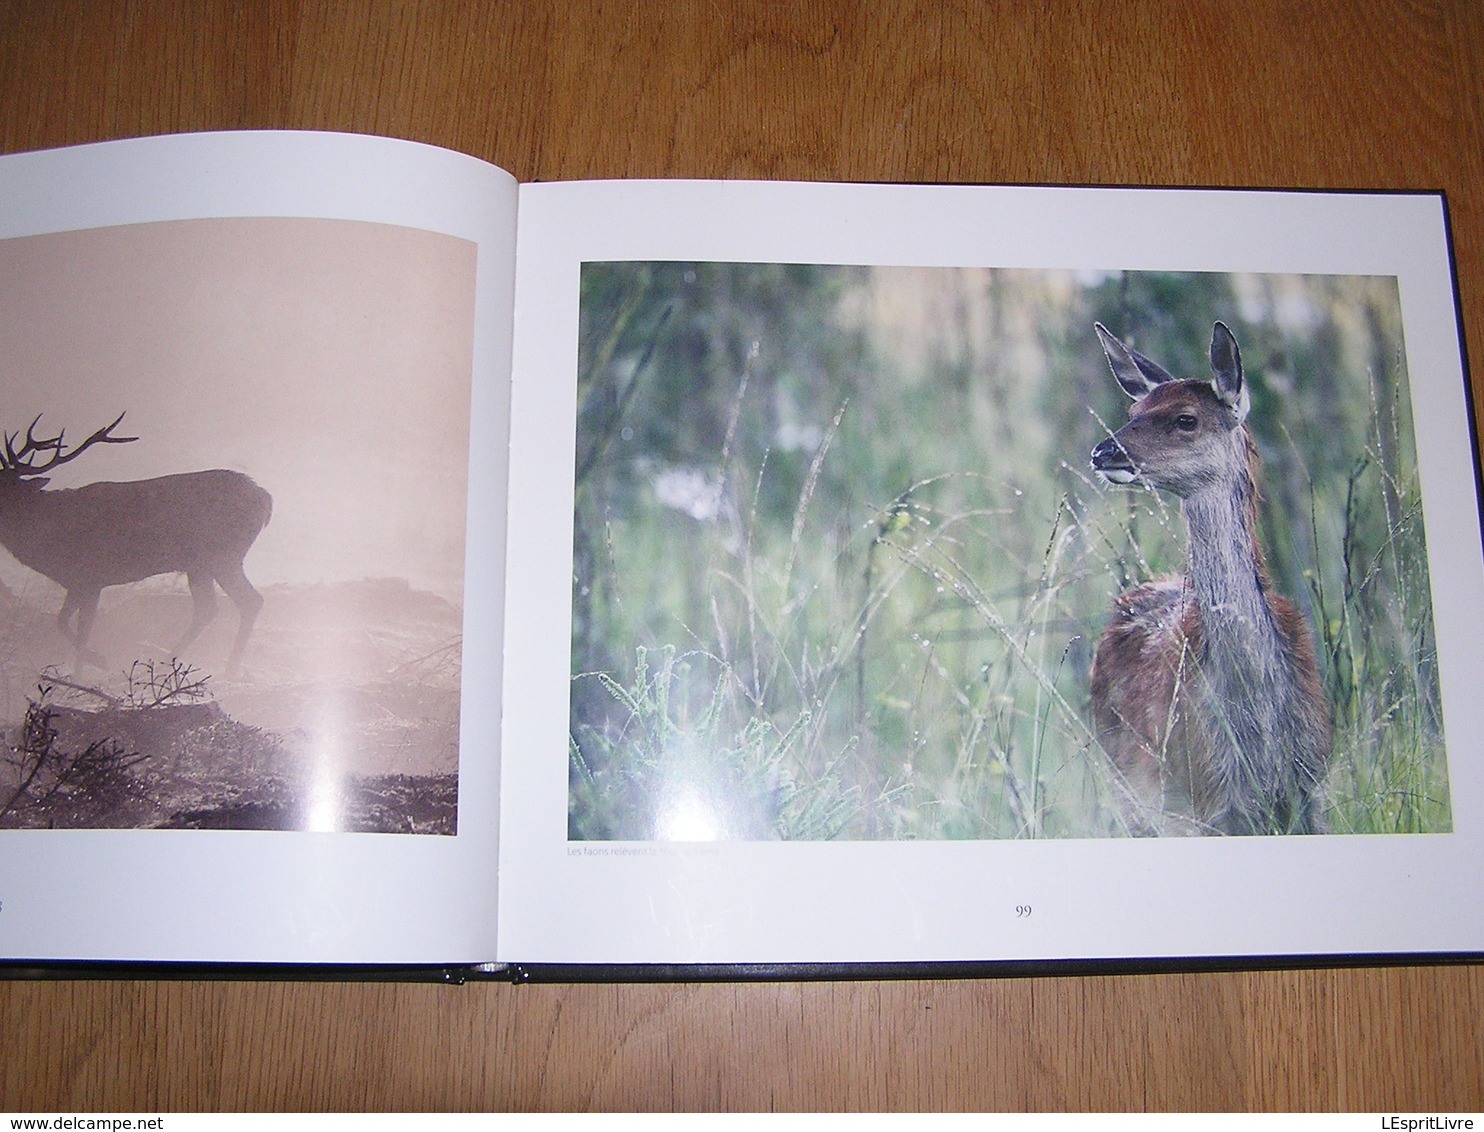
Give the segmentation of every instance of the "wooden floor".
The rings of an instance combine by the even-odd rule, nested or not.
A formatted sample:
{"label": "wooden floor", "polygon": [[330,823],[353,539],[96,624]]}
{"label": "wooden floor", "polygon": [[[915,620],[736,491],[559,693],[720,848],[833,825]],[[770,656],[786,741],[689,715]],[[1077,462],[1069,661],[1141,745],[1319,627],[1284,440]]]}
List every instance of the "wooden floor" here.
{"label": "wooden floor", "polygon": [[[155,133],[216,128],[296,127],[386,133],[465,150],[531,178],[689,177],[1428,188],[1449,192],[1469,352],[1484,358],[1484,7],[1475,0],[1373,0],[876,2],[510,3],[166,3],[89,0],[0,0],[0,151]],[[1470,966],[870,983],[558,986],[63,981],[0,983],[0,1109],[67,1111],[242,1108],[625,1109],[1256,1109],[1479,1110],[1484,1107],[1484,966]]]}

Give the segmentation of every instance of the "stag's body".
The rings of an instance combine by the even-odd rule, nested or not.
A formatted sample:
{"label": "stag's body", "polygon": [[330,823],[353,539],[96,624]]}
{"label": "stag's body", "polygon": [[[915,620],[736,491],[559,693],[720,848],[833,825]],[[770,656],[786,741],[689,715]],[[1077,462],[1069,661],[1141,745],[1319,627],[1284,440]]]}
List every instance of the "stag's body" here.
{"label": "stag's body", "polygon": [[1093,450],[1093,466],[1109,480],[1164,489],[1180,497],[1188,532],[1188,568],[1185,576],[1151,581],[1120,595],[1094,656],[1091,700],[1099,739],[1123,779],[1131,827],[1139,832],[1312,833],[1323,831],[1320,788],[1330,751],[1329,717],[1305,620],[1289,601],[1273,591],[1256,533],[1257,455],[1245,422],[1248,398],[1236,342],[1220,322],[1212,335],[1212,381],[1180,381],[1097,327],[1115,377],[1135,401],[1128,424]]}
{"label": "stag's body", "polygon": [[[56,624],[82,658],[101,664],[101,659],[86,648],[102,589],[169,573],[185,573],[193,599],[193,619],[175,648],[177,652],[190,645],[215,615],[218,584],[239,609],[239,629],[227,667],[234,671],[264,600],[245,575],[242,561],[271,515],[271,496],[245,474],[219,469],[125,482],[97,482],[73,489],[45,489],[41,472],[80,454],[89,444],[127,442],[109,435],[118,420],[66,455],[60,438],[38,442],[29,432],[26,445],[16,451],[13,436],[6,438],[6,456],[0,459],[0,542],[18,561],[62,586],[66,593]],[[37,466],[29,457],[49,450],[51,461]]]}

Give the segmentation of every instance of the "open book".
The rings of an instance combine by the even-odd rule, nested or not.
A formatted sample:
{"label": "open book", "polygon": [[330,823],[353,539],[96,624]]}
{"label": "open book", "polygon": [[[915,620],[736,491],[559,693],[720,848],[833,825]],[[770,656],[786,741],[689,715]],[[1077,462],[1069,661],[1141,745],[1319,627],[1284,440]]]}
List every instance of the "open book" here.
{"label": "open book", "polygon": [[354,135],[242,133],[144,139],[0,158],[0,723],[0,957],[13,964],[77,961],[426,966],[446,971],[837,970],[836,965],[1177,961],[1476,953],[1484,949],[1483,568],[1475,454],[1444,203],[1438,194],[657,182],[518,184],[494,166],[426,146]]}

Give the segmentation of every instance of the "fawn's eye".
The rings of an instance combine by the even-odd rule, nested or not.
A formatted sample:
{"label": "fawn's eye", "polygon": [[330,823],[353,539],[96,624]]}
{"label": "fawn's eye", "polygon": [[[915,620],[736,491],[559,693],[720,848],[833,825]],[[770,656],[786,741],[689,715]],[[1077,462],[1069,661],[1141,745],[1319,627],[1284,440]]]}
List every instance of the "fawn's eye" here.
{"label": "fawn's eye", "polygon": [[1189,433],[1197,430],[1199,421],[1194,414],[1186,413],[1181,413],[1175,419],[1176,426],[1180,431]]}

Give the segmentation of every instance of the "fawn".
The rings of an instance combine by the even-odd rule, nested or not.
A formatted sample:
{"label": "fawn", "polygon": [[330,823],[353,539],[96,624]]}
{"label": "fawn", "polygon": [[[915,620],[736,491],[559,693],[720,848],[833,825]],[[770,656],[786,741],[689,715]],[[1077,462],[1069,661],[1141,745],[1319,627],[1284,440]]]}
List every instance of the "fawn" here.
{"label": "fawn", "polygon": [[1251,402],[1236,341],[1224,323],[1215,323],[1210,349],[1211,380],[1179,380],[1096,324],[1095,328],[1114,376],[1133,401],[1128,422],[1091,451],[1092,466],[1106,481],[1166,490],[1179,498],[1188,533],[1187,573],[1144,583],[1116,597],[1111,621],[1099,640],[1091,669],[1091,697],[1097,736],[1121,777],[1129,826],[1135,833],[1323,833],[1321,785],[1330,754],[1330,722],[1309,630],[1292,603],[1273,591],[1256,531],[1258,454],[1245,422]]}

